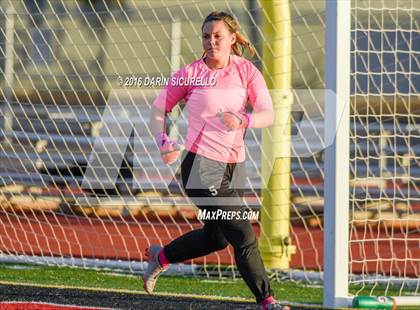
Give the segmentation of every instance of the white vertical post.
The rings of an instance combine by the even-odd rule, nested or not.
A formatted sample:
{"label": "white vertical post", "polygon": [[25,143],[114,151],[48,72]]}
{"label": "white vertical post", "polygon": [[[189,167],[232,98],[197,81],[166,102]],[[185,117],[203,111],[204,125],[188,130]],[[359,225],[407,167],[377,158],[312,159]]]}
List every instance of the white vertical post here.
{"label": "white vertical post", "polygon": [[14,21],[15,13],[14,8],[11,6],[7,8],[6,14],[5,33],[5,67],[4,71],[5,79],[5,84],[4,95],[7,101],[9,100],[11,95],[14,75],[13,71],[14,57]]}
{"label": "white vertical post", "polygon": [[348,243],[349,233],[348,229],[349,221],[349,108],[350,82],[350,51],[351,29],[351,0],[328,0],[326,4],[326,32],[325,36],[326,48],[325,70],[326,74],[325,111],[325,141],[333,141],[325,150],[325,176],[324,193],[325,197],[324,218],[324,275],[323,306],[329,308],[347,307],[349,303],[348,292]]}
{"label": "white vertical post", "polygon": [[[177,71],[180,67],[181,47],[181,34],[182,36],[181,27],[181,22],[176,18],[171,25],[171,60],[170,58],[171,74]],[[178,126],[176,124],[173,120],[178,118],[181,112],[179,105],[170,113],[171,118],[169,136],[172,139],[178,139],[179,134],[178,130]]]}
{"label": "white vertical post", "polygon": [[171,29],[171,64],[170,62],[171,68],[171,73],[173,73],[178,70],[180,66],[181,46],[181,22],[178,20],[176,20],[172,22]]}
{"label": "white vertical post", "polygon": [[[13,6],[8,7],[6,12],[5,33],[5,60],[4,73],[5,83],[3,92],[6,104],[2,107],[3,111],[4,119],[4,125],[3,125],[5,133],[12,131],[13,121],[13,117],[12,112],[10,108],[10,102],[12,95],[13,84],[14,74],[13,70],[14,60],[14,27],[15,11]],[[8,142],[10,138],[5,138],[3,142]]]}

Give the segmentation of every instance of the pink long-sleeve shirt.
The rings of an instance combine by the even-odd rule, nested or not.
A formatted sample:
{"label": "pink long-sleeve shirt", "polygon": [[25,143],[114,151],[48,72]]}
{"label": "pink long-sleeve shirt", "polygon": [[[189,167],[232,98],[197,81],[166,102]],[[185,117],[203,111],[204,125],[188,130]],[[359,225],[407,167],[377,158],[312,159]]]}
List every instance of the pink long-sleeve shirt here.
{"label": "pink long-sleeve shirt", "polygon": [[[188,129],[185,141],[185,149],[214,160],[231,163],[236,162],[241,162],[245,160],[244,129],[229,131],[217,116],[218,112],[232,111],[244,114],[249,100],[254,112],[265,110],[273,111],[272,100],[262,75],[258,69],[247,59],[235,55],[231,55],[227,66],[222,69],[209,69],[202,58],[182,68],[173,75],[165,88],[154,101],[154,106],[165,113],[170,112],[177,103],[184,99],[188,110]],[[260,123],[261,127],[265,125]]]}

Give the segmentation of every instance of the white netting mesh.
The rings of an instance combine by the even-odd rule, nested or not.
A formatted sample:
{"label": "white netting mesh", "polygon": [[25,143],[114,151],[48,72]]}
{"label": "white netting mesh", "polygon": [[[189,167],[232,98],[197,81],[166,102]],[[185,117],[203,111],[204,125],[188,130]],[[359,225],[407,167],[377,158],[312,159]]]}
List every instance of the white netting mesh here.
{"label": "white netting mesh", "polygon": [[[3,72],[2,87],[0,162],[1,193],[0,250],[9,257],[37,257],[46,262],[76,264],[75,259],[104,259],[129,261],[128,268],[135,269],[142,260],[144,248],[151,243],[164,243],[200,224],[196,219],[196,210],[181,194],[176,182],[169,182],[176,171],[160,161],[147,125],[151,103],[158,92],[157,88],[138,84],[139,79],[166,77],[177,68],[201,57],[200,28],[204,17],[213,10],[226,10],[235,14],[257,51],[254,63],[263,69],[262,45],[272,39],[263,31],[262,20],[265,14],[259,1],[90,1],[1,1],[0,65]],[[368,280],[377,284],[395,277],[419,278],[419,123],[419,7],[414,1],[354,1],[352,12],[351,179],[351,272],[362,277],[351,278],[352,283]],[[310,279],[313,271],[322,271],[323,161],[323,114],[325,1],[290,1],[292,32],[292,76],[295,90],[291,185],[291,238],[298,251],[292,258],[291,267]],[[259,206],[261,134],[257,129],[247,133],[248,204],[256,210]],[[227,250],[194,261],[208,274],[229,271],[234,263],[232,249]],[[111,186],[98,185],[90,189],[81,184],[93,149],[101,155],[97,162],[105,178],[115,179]],[[186,131],[185,111],[174,113],[174,136],[179,131],[181,141]]]}
{"label": "white netting mesh", "polygon": [[[409,285],[419,294],[420,256],[419,244],[420,232],[420,211],[419,170],[420,148],[419,121],[420,103],[419,99],[420,81],[420,28],[418,22],[420,11],[417,1],[354,1],[352,13],[352,52],[351,57],[352,73],[351,160],[351,243],[350,260],[351,272],[363,275],[352,279],[351,283],[370,283],[386,285],[387,290],[392,287],[389,278],[400,279],[401,286],[400,293]],[[407,278],[415,279],[410,282]]]}

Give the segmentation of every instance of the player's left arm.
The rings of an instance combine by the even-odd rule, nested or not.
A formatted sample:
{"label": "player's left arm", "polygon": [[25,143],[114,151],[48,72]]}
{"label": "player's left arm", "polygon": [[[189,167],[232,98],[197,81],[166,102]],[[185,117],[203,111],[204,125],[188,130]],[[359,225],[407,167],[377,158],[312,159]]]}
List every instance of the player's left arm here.
{"label": "player's left arm", "polygon": [[248,83],[247,92],[249,101],[253,109],[253,112],[248,114],[251,120],[250,128],[261,128],[268,127],[272,125],[274,121],[274,114],[272,100],[268,89],[265,81],[262,75],[258,69],[252,66],[252,71],[251,76]]}
{"label": "player's left arm", "polygon": [[274,114],[272,109],[267,109],[269,110],[262,110],[258,112],[249,113],[249,119],[250,117],[252,123],[247,127],[256,128],[263,128],[268,127],[272,125],[274,121]]}
{"label": "player's left arm", "polygon": [[231,131],[246,128],[262,128],[271,126],[274,121],[274,116],[272,100],[263,76],[257,68],[251,64],[247,88],[247,95],[250,103],[253,109],[252,113],[248,113],[235,111],[227,111],[219,112],[217,115],[223,124]]}

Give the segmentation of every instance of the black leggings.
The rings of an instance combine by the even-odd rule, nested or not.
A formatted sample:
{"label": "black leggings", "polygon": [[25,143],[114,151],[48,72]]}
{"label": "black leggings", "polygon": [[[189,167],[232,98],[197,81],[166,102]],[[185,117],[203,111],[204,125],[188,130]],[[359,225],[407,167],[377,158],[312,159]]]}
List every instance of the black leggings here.
{"label": "black leggings", "polygon": [[[251,224],[249,220],[231,219],[204,220],[204,227],[194,230],[179,237],[164,247],[164,253],[169,262],[176,263],[207,255],[215,251],[221,250],[231,244],[234,249],[236,263],[239,271],[244,280],[256,298],[257,304],[273,294],[258,248],[256,237]],[[218,210],[239,212],[248,211],[241,203],[242,199],[242,190],[234,188],[244,181],[244,163],[223,163],[209,159],[191,152],[184,152],[181,168],[183,186],[187,194],[200,210],[213,211]]]}

